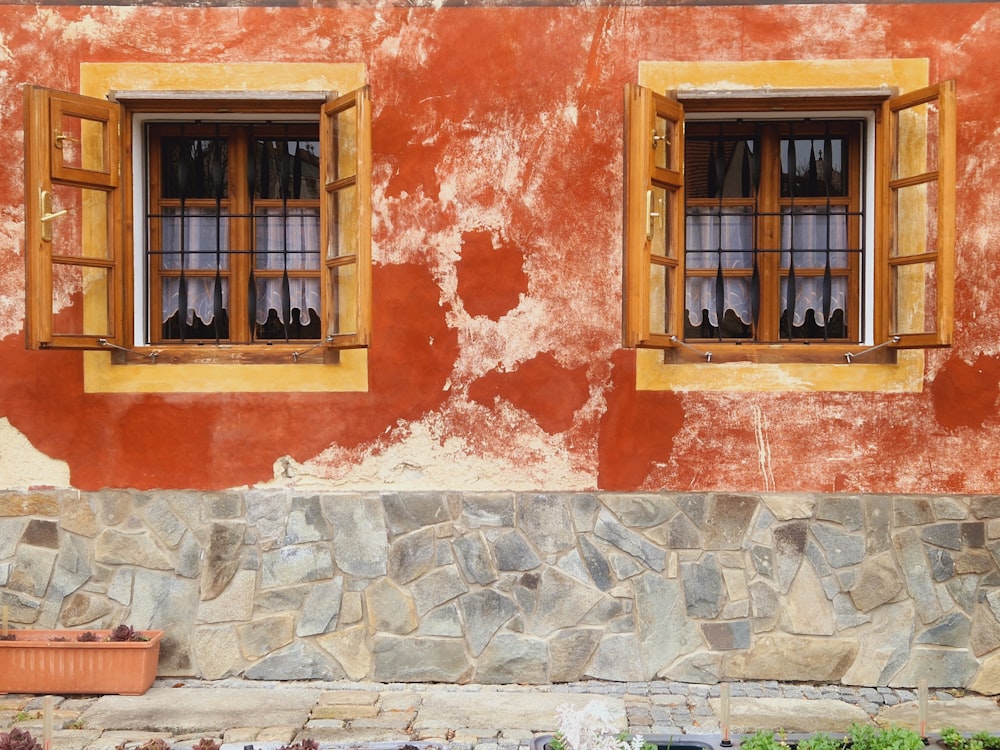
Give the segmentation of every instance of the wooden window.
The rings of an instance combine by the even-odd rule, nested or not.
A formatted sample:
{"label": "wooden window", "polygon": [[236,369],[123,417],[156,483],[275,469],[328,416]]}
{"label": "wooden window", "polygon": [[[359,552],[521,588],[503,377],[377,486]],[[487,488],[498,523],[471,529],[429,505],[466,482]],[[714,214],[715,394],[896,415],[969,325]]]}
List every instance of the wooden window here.
{"label": "wooden window", "polygon": [[[687,112],[678,102],[637,85],[626,88],[625,342],[629,346],[664,348],[675,360],[714,355],[714,360],[771,358],[777,361],[840,361],[862,353],[890,356],[893,348],[950,344],[952,324],[954,211],[954,83],[950,82],[886,101],[822,99],[787,100],[756,113],[762,102],[727,100],[723,111],[715,111],[710,101],[697,101]],[[868,139],[869,123],[875,123],[875,139]],[[865,199],[874,186],[874,201]]]}
{"label": "wooden window", "polygon": [[[126,361],[148,361],[143,348],[167,354],[158,361],[335,361],[337,349],[368,345],[370,333],[370,106],[367,87],[321,105],[302,101],[135,100],[123,105],[35,87],[26,87],[26,130],[28,346],[32,348],[105,348],[144,354]],[[140,149],[142,167],[135,169],[119,155]]]}

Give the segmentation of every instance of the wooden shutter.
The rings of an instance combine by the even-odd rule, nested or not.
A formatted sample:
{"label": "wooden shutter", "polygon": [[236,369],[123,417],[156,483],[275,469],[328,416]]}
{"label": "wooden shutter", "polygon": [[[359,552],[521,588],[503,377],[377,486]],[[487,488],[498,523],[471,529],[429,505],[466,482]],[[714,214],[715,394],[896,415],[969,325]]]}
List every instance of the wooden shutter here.
{"label": "wooden shutter", "polygon": [[123,346],[122,293],[122,237],[120,107],[104,100],[31,86],[24,87],[25,126],[25,192],[26,336],[28,348],[99,349],[106,342]]}
{"label": "wooden shutter", "polygon": [[878,214],[877,273],[878,304],[875,319],[877,342],[893,340],[897,348],[945,346],[952,343],[954,319],[956,114],[954,81],[947,81],[888,100],[883,106],[879,144],[877,206]]}
{"label": "wooden shutter", "polygon": [[625,346],[666,347],[675,346],[674,336],[681,337],[684,302],[683,290],[684,212],[683,168],[683,107],[677,102],[638,85],[628,84],[625,91],[625,184],[623,325]]}
{"label": "wooden shutter", "polygon": [[323,177],[323,192],[321,197],[322,297],[325,343],[332,348],[366,347],[370,341],[371,311],[371,110],[369,88],[366,86],[329,102],[323,106],[321,114],[321,173]]}

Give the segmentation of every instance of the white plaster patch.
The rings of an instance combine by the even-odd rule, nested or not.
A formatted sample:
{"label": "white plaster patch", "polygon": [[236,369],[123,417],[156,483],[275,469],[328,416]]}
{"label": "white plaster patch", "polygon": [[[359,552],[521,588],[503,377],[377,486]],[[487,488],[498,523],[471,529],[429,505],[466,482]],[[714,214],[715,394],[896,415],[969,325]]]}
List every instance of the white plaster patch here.
{"label": "white plaster patch", "polygon": [[775,490],[775,484],[771,461],[771,451],[768,421],[759,403],[750,403],[750,411],[754,427],[755,441],[757,446],[758,464],[763,480],[763,488],[766,492]]}
{"label": "white plaster patch", "polygon": [[[492,369],[510,370],[541,352],[551,352],[564,366],[574,367],[608,357],[620,342],[615,328],[606,324],[620,315],[620,299],[613,297],[595,299],[593,289],[620,286],[621,256],[601,249],[620,247],[621,218],[597,228],[585,222],[567,223],[565,205],[552,202],[549,165],[566,157],[566,142],[571,141],[579,110],[575,90],[568,90],[563,100],[552,103],[551,108],[520,115],[507,112],[469,115],[460,121],[434,122],[435,130],[413,136],[446,144],[436,167],[438,193],[432,198],[419,189],[416,195],[384,196],[390,172],[377,171],[375,210],[376,233],[389,238],[372,251],[379,263],[419,262],[429,267],[448,307],[447,324],[459,333],[459,355],[451,381],[460,387]],[[517,305],[498,320],[469,315],[458,293],[457,263],[462,259],[462,236],[468,232],[491,232],[495,247],[510,246],[524,252],[528,286]],[[590,175],[594,183],[607,183],[608,195],[618,190],[620,153],[614,152],[615,163]],[[560,230],[555,239],[541,242],[537,226],[557,225]],[[440,232],[427,232],[423,227],[441,223],[441,216],[450,217]],[[595,243],[595,232],[607,235]],[[400,233],[392,225],[409,228]],[[587,205],[575,209],[586,214]],[[590,255],[580,253],[594,247]]]}
{"label": "white plaster patch", "polygon": [[[427,415],[423,420],[393,427],[392,436],[355,450],[334,446],[302,464],[284,456],[275,463],[275,480],[259,486],[365,490],[452,490],[456,491],[497,490],[527,491],[543,488],[547,491],[569,491],[596,487],[596,476],[588,467],[594,467],[594,460],[581,460],[578,449],[566,435],[549,435],[524,419],[523,415],[507,404],[491,410],[469,404],[459,407],[469,412],[467,418],[490,422],[486,430],[503,434],[505,453],[487,453],[485,448],[475,446],[450,428],[448,418],[440,414]],[[509,429],[519,421],[520,431]]]}
{"label": "white plaster patch", "polygon": [[7,35],[0,33],[0,59],[7,61],[14,61],[14,56],[7,43]]}
{"label": "white plaster patch", "polygon": [[49,458],[37,450],[22,433],[12,426],[7,418],[3,416],[0,420],[0,487],[11,489],[41,486],[48,487],[70,487],[70,471],[66,462]]}

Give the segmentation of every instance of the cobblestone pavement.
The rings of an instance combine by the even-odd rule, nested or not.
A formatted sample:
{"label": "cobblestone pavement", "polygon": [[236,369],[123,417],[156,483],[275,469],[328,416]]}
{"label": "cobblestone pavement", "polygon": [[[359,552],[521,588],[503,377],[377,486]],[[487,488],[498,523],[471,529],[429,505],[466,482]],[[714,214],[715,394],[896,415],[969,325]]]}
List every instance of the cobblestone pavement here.
{"label": "cobblestone pavement", "polygon": [[[132,750],[157,737],[175,748],[188,748],[204,736],[241,748],[254,744],[256,750],[271,750],[309,737],[326,746],[397,748],[402,744],[425,743],[450,750],[526,750],[535,738],[555,729],[555,708],[566,702],[581,706],[597,697],[623,713],[629,731],[646,735],[719,734],[719,686],[668,682],[615,683],[593,682],[537,686],[513,686],[344,683],[256,683],[238,680],[212,682],[160,679],[145,696],[53,697],[53,750]],[[874,721],[886,708],[916,703],[916,691],[886,688],[860,688],[756,682],[731,684],[732,703],[783,711],[783,717],[764,716],[774,730],[786,727],[790,714],[808,713],[805,709],[826,707],[831,721]],[[42,737],[44,697],[0,694],[0,732],[18,726]],[[939,706],[958,700],[951,692],[935,690],[930,698]],[[182,699],[193,700],[197,708],[183,708]],[[841,709],[853,712],[833,717]],[[149,745],[142,750],[165,750]]]}

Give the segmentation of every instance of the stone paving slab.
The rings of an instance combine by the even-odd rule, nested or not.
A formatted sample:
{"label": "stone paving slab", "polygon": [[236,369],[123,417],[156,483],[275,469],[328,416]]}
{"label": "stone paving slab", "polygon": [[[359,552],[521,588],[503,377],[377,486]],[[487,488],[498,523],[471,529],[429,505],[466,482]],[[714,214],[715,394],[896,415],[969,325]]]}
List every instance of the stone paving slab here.
{"label": "stone paving slab", "polygon": [[99,727],[110,730],[157,730],[172,734],[204,732],[217,733],[230,727],[304,725],[323,691],[318,688],[283,687],[277,690],[263,687],[229,688],[224,687],[172,688],[152,687],[142,696],[102,696],[80,716],[83,727]]}
{"label": "stone paving slab", "polygon": [[[979,731],[985,731],[996,734],[1000,732],[1000,708],[996,699],[979,696],[967,696],[959,700],[944,702],[928,701],[927,732],[931,734],[940,733],[941,729],[949,726],[957,728],[964,733],[973,733]],[[896,725],[916,730],[920,729],[917,703],[904,703],[883,709],[875,719],[880,726]]]}
{"label": "stone paving slab", "polygon": [[426,694],[420,706],[412,728],[419,733],[443,729],[456,729],[464,727],[490,727],[500,730],[505,727],[520,727],[536,732],[550,732],[554,728],[559,707],[567,703],[579,709],[597,697],[607,703],[613,712],[621,716],[620,729],[626,729],[624,699],[615,697],[580,694],[519,691],[521,692],[493,691],[484,689],[476,692],[435,692]]}
{"label": "stone paving slab", "polygon": [[[431,742],[435,750],[529,750],[535,736],[551,734],[556,727],[558,708],[568,703],[578,708],[599,699],[622,716],[621,727],[645,735],[719,735],[719,686],[664,682],[627,684],[593,681],[561,685],[519,686],[320,682],[262,683],[232,679],[218,682],[160,680],[144,696],[56,697],[56,729],[52,750],[134,750],[143,740],[162,736],[174,750],[188,750],[200,737],[224,738],[227,750],[241,750],[251,742],[256,750],[282,750],[282,746],[304,738],[316,739],[326,750],[342,748],[373,750],[382,742],[388,750]],[[789,684],[765,681],[732,683],[729,730],[735,738],[759,729],[804,733],[819,731],[844,734],[854,722],[916,727],[916,691],[903,689]],[[929,701],[930,734],[951,725],[966,733],[983,730],[1000,734],[1000,708],[995,699],[934,690]],[[16,726],[41,734],[41,696],[0,696],[0,732]]]}
{"label": "stone paving slab", "polygon": [[[748,734],[761,730],[781,730],[792,733],[833,732],[843,732],[854,723],[869,723],[870,716],[858,706],[835,700],[812,700],[785,698],[733,698],[730,702],[730,729],[731,733]],[[709,703],[713,709],[715,717],[719,716],[719,699],[711,699]]]}

